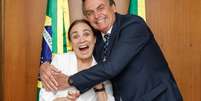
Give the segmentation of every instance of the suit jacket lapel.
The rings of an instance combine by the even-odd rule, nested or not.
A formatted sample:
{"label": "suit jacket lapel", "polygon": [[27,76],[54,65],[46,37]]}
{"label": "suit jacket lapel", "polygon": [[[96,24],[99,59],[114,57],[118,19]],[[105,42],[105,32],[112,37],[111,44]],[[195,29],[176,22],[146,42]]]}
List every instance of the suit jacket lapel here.
{"label": "suit jacket lapel", "polygon": [[97,62],[101,62],[102,61],[103,51],[104,41],[103,40],[100,32],[99,31],[96,35],[96,42],[94,52],[93,52],[95,59]]}
{"label": "suit jacket lapel", "polygon": [[119,15],[118,14],[114,14],[116,15],[116,20],[113,26],[111,33],[111,37],[109,41],[108,49],[107,58],[109,56],[112,50],[112,48],[116,42],[118,40],[116,39],[119,34],[120,30],[120,22]]}

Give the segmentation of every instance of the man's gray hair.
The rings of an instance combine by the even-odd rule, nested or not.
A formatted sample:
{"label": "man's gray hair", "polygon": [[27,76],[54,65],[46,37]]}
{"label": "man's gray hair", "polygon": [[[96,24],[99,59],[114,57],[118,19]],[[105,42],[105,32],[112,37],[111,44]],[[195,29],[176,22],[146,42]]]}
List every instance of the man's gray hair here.
{"label": "man's gray hair", "polygon": [[[108,1],[111,7],[112,6],[114,6],[112,5],[116,6],[115,1],[113,0],[108,0]],[[82,11],[84,15],[86,15],[85,13],[84,6],[84,2],[87,0],[82,0]]]}

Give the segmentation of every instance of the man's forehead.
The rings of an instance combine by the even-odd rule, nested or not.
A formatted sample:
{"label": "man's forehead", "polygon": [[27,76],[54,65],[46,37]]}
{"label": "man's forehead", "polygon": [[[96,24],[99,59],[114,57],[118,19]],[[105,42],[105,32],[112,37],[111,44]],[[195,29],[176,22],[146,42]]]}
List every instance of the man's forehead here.
{"label": "man's forehead", "polygon": [[[85,11],[86,10],[93,10],[98,8],[99,6],[104,5],[109,5],[109,2],[106,2],[109,0],[86,0],[84,4]],[[87,1],[87,2],[86,3],[86,1]]]}

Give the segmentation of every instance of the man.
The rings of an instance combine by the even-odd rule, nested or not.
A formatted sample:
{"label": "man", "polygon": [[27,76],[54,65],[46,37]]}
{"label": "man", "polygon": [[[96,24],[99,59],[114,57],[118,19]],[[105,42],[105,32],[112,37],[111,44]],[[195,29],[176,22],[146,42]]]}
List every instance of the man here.
{"label": "man", "polygon": [[[81,93],[86,91],[95,85],[106,80],[110,80],[112,81],[115,99],[115,101],[183,101],[175,81],[168,67],[168,65],[150,30],[143,20],[139,16],[121,15],[116,13],[116,9],[115,4],[113,0],[83,0],[83,12],[87,19],[93,27],[101,32],[97,38],[96,47],[94,51],[94,55],[99,64],[87,70],[82,71],[76,74],[69,77],[67,76],[63,76],[55,69],[56,73],[49,72],[49,76],[47,72],[45,72],[46,66],[41,66],[41,77],[46,87],[50,89],[62,89],[66,88],[70,86],[75,86]],[[105,35],[109,35],[109,39],[101,38]],[[107,46],[103,44],[106,39]]]}

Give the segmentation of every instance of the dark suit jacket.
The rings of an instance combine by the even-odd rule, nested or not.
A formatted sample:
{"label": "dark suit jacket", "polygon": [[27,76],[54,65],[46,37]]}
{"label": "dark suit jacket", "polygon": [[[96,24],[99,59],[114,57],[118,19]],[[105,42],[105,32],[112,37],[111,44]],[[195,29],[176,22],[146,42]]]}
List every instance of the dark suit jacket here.
{"label": "dark suit jacket", "polygon": [[103,46],[103,42],[102,38],[100,34],[97,35],[97,40],[96,47],[94,51],[94,55],[98,63],[98,64],[87,70],[82,71],[70,77],[73,82],[73,85],[78,88],[82,92],[84,92],[95,85],[106,80],[111,80],[113,85],[113,89],[115,98],[115,101],[119,101],[120,98],[123,101],[183,101],[175,81],[168,67],[168,65],[161,51],[154,38],[152,33],[148,27],[145,23],[141,18],[137,16],[123,15],[116,14],[116,20],[113,26],[111,34],[112,36],[109,45],[109,51],[107,55],[107,62],[101,62],[102,60]]}

